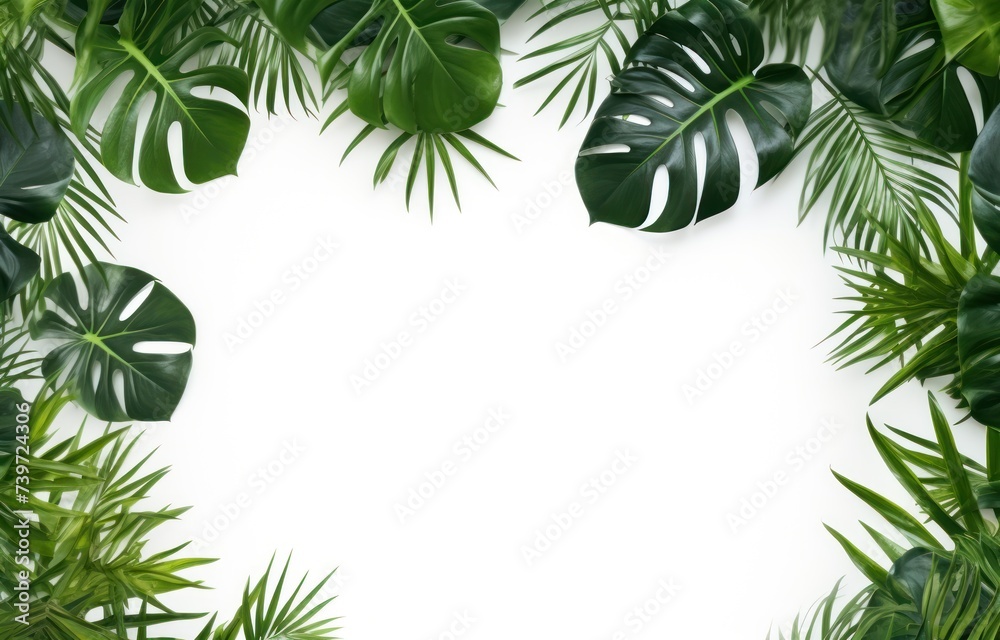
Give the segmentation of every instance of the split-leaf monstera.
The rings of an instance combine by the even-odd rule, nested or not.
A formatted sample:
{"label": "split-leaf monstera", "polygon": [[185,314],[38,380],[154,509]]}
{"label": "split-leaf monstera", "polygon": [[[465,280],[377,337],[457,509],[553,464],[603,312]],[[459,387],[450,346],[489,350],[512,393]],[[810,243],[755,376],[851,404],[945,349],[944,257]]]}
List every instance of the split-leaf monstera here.
{"label": "split-leaf monstera", "polygon": [[980,107],[988,113],[1000,102],[1000,79],[973,73],[972,79],[977,89],[975,97],[969,94],[960,80],[958,63],[946,63],[941,33],[928,0],[890,4],[888,16],[883,2],[873,3],[868,0],[850,0],[831,55],[824,67],[832,83],[847,97],[875,114],[891,117],[899,125],[913,132],[922,140],[950,152],[966,151],[972,148],[977,136],[975,113]]}
{"label": "split-leaf monstera", "polygon": [[995,251],[1000,253],[1000,107],[989,118],[972,151],[969,166],[969,177],[975,188],[973,194],[973,206],[976,225],[987,244]]}
{"label": "split-leaf monstera", "polygon": [[[176,296],[151,276],[136,269],[109,264],[89,265],[85,271],[86,303],[81,300],[75,279],[69,274],[60,275],[48,285],[30,323],[31,338],[53,340],[58,344],[44,359],[41,372],[50,380],[65,378],[65,383],[83,408],[100,419],[111,421],[135,420],[156,421],[169,419],[183,394],[192,364],[191,348],[176,349],[177,345],[195,345],[196,332],[193,316]],[[119,376],[123,385],[122,397],[115,388]],[[148,287],[148,295],[138,301]]]}
{"label": "split-leaf monstera", "polygon": [[1000,71],[1000,4],[994,0],[932,0],[935,14],[943,32],[948,59],[956,59],[969,69],[988,75],[996,76]]}
{"label": "split-leaf monstera", "polygon": [[[368,14],[372,18],[384,18],[384,24],[372,43],[366,47],[356,62],[348,86],[348,105],[353,113],[369,123],[379,127],[389,123],[408,133],[427,132],[450,133],[465,130],[486,119],[496,107],[502,83],[499,24],[497,18],[488,10],[470,0],[454,0],[440,3],[436,0],[378,0]],[[455,42],[458,37],[472,42]]]}
{"label": "split-leaf monstera", "polygon": [[[451,133],[464,131],[486,119],[496,108],[502,83],[499,22],[497,16],[473,0],[374,0],[361,12],[363,5],[352,0],[260,0],[260,5],[273,24],[300,50],[307,51],[316,18],[333,12],[337,24],[324,26],[324,35],[339,34],[341,39],[320,55],[319,67],[323,81],[329,81],[346,50],[358,45],[357,38],[364,33],[375,33],[352,65],[347,82],[348,106],[353,113],[374,127],[394,126],[408,133]],[[353,26],[345,31],[346,24],[352,21]]]}
{"label": "split-leaf monstera", "polygon": [[0,102],[0,215],[22,222],[34,224],[47,221],[54,216],[71,182],[74,171],[74,154],[70,140],[39,113],[26,109],[23,105]]}
{"label": "split-leaf monstera", "polygon": [[[634,45],[622,71],[612,80],[612,93],[601,106],[584,141],[576,167],[577,182],[592,220],[639,228],[652,214],[655,220],[644,229],[651,231],[672,231],[720,213],[735,204],[743,177],[743,165],[752,159],[740,157],[725,118],[732,111],[743,120],[755,147],[759,186],[774,177],[793,158],[794,140],[808,119],[812,103],[810,82],[802,69],[792,64],[771,64],[755,71],[765,58],[762,34],[744,5],[734,0],[695,0],[659,19]],[[669,184],[666,202],[661,211],[651,211],[652,193],[657,170],[665,165]],[[695,139],[703,137],[707,155],[702,191],[699,195]]]}
{"label": "split-leaf monstera", "polygon": [[[127,2],[117,28],[99,23],[98,13],[89,14],[78,36],[78,78],[83,82],[72,101],[72,125],[77,134],[83,137],[99,104],[120,78],[128,80],[102,129],[101,158],[106,167],[119,179],[132,183],[137,139],[141,138],[138,161],[138,178],[147,186],[161,192],[177,193],[185,191],[174,172],[175,158],[168,145],[168,135],[173,125],[180,124],[183,152],[182,165],[186,178],[197,185],[236,172],[237,163],[246,143],[250,122],[245,110],[216,98],[199,97],[194,91],[202,88],[230,93],[245,106],[249,98],[249,82],[245,73],[236,67],[219,65],[197,66],[189,71],[184,68],[217,45],[234,42],[221,30],[207,26],[182,35],[181,30],[200,4],[199,0],[154,0],[147,2]],[[140,114],[147,99],[153,99],[153,110],[145,131],[140,131]],[[91,9],[102,14],[109,0],[91,3]]]}

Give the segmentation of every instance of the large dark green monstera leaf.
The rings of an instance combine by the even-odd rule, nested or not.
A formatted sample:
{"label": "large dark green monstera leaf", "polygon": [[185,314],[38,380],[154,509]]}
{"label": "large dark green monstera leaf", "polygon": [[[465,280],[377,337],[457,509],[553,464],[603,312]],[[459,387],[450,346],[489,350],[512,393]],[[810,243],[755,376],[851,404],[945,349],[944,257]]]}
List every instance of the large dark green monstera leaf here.
{"label": "large dark green monstera leaf", "polygon": [[[154,0],[147,2],[127,2],[116,28],[88,18],[78,37],[78,74],[83,82],[72,101],[72,123],[77,135],[84,136],[100,103],[108,96],[116,100],[101,134],[101,160],[118,179],[135,183],[134,166],[138,141],[138,181],[159,192],[176,193],[185,191],[174,171],[175,159],[191,183],[201,184],[235,172],[249,133],[250,121],[246,111],[217,98],[197,95],[196,90],[227,91],[245,106],[249,98],[249,80],[243,71],[233,66],[201,65],[198,60],[214,47],[226,43],[236,44],[218,28],[206,27],[182,34],[188,19],[199,8],[200,0]],[[182,158],[175,158],[168,143],[169,131],[177,123],[181,129]],[[142,109],[148,97],[153,101],[152,113],[144,130],[140,130]],[[98,10],[109,5],[107,0],[90,4]],[[119,79],[128,81],[123,89],[116,88]]]}
{"label": "large dark green monstera leaf", "polygon": [[[102,420],[119,421],[130,419],[149,421],[168,420],[182,397],[192,365],[191,347],[195,345],[196,331],[192,315],[178,298],[150,275],[136,269],[108,264],[87,266],[82,285],[86,293],[86,302],[80,299],[77,281],[69,274],[63,274],[48,284],[30,323],[31,338],[53,340],[58,345],[44,358],[42,370],[47,379],[63,380],[83,408]],[[148,294],[140,301],[136,300],[149,288]],[[118,384],[123,385],[119,396]]]}
{"label": "large dark green monstera leaf", "polygon": [[925,141],[949,152],[969,151],[977,138],[975,113],[981,107],[988,114],[1000,101],[1000,79],[972,73],[978,95],[970,95],[961,83],[958,63],[945,63],[943,38],[928,0],[890,3],[850,0],[831,55],[824,67],[832,83],[852,101],[879,115],[887,116]]}
{"label": "large dark green monstera leaf", "polygon": [[974,185],[973,200],[973,210],[976,225],[987,244],[995,251],[1000,253],[1000,108],[997,108],[989,118],[974,146],[970,157],[969,170],[969,178]]}
{"label": "large dark green monstera leaf", "polygon": [[[623,69],[612,81],[612,93],[601,105],[587,134],[576,167],[577,183],[592,220],[639,228],[650,217],[646,231],[673,231],[720,213],[735,205],[747,165],[758,165],[757,188],[775,176],[792,159],[795,138],[807,122],[812,103],[811,84],[801,67],[781,63],[757,69],[765,57],[762,35],[744,5],[734,0],[695,0],[659,19],[634,45]],[[753,142],[756,158],[740,158],[726,119],[730,112],[741,117]],[[666,167],[669,189],[663,209],[651,211],[652,191],[659,167]],[[700,195],[695,147],[697,136],[703,137],[707,155]]]}
{"label": "large dark green monstera leaf", "polygon": [[73,177],[75,162],[72,144],[63,132],[38,113],[25,109],[22,105],[0,102],[0,215],[22,222],[34,224],[47,221],[55,215]]}

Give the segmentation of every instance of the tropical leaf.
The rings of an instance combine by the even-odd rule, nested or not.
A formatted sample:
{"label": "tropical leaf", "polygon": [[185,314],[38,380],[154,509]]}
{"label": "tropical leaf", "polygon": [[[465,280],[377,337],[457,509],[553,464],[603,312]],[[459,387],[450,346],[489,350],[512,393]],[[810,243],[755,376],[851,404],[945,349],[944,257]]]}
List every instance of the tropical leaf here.
{"label": "tropical leaf", "polygon": [[233,66],[243,69],[250,81],[251,103],[258,107],[262,104],[269,114],[276,114],[279,96],[286,110],[291,111],[295,101],[310,115],[317,105],[311,81],[294,48],[284,40],[260,9],[254,3],[225,0],[223,16],[217,23],[238,46],[220,48],[215,63],[222,66]]}
{"label": "tropical leaf", "polygon": [[969,406],[973,417],[981,423],[994,428],[1000,428],[1000,279],[982,274],[972,278],[966,286],[959,301],[957,329],[958,335],[958,356],[961,363],[960,386],[961,394]]}
{"label": "tropical leaf", "polygon": [[290,595],[285,596],[286,582],[290,561],[290,556],[272,587],[273,558],[263,576],[255,583],[247,582],[240,607],[230,622],[216,628],[214,618],[206,625],[196,640],[277,640],[287,638],[291,640],[334,640],[334,634],[339,628],[334,625],[338,619],[320,617],[334,598],[324,596],[324,587],[333,575],[333,571],[320,580],[308,591],[304,591],[306,577],[302,578],[295,586]]}
{"label": "tropical leaf", "polygon": [[[301,3],[288,0],[261,0],[260,5],[271,22],[291,45],[304,52],[312,51],[313,22],[326,10],[336,6],[338,20],[327,30],[343,36],[318,57],[321,80],[329,90],[337,88],[335,69],[341,64],[344,52],[358,44],[358,37],[365,33],[373,35],[351,66],[344,83],[348,93],[347,105],[354,114],[375,127],[390,125],[409,133],[453,133],[466,130],[488,117],[496,107],[501,85],[499,22],[495,15],[472,0],[375,0],[359,18],[360,5],[343,3],[347,0],[309,0]],[[345,33],[339,27],[356,18],[354,25]]]}
{"label": "tropical leaf", "polygon": [[[847,11],[848,0],[751,0],[748,4],[753,11],[766,37],[769,51],[773,52],[783,47],[786,62],[797,61],[804,64],[811,51],[817,51],[820,64],[824,63],[832,52],[837,34]],[[817,26],[822,32],[822,45],[815,47]]]}
{"label": "tropical leaf", "polygon": [[[821,203],[826,194],[830,199],[823,243],[838,242],[857,248],[871,249],[880,237],[884,243],[886,236],[917,238],[916,217],[922,202],[953,213],[957,208],[957,194],[941,174],[959,169],[953,159],[942,151],[901,131],[892,123],[871,114],[842,96],[832,85],[818,75],[818,80],[828,89],[832,97],[812,114],[807,128],[797,144],[800,152],[811,149],[799,208],[802,219]],[[880,234],[879,226],[887,232]]]}
{"label": "tropical leaf", "polygon": [[[216,98],[198,97],[194,91],[203,88],[229,93],[245,106],[248,100],[248,78],[242,70],[222,65],[198,66],[190,70],[185,67],[219,44],[235,44],[220,28],[200,27],[173,44],[177,32],[202,4],[197,0],[157,0],[153,2],[127,2],[117,29],[88,18],[78,36],[78,75],[80,86],[72,102],[72,125],[78,136],[84,136],[98,106],[119,78],[129,78],[125,88],[115,95],[116,103],[103,126],[101,141],[101,160],[117,178],[134,183],[133,164],[137,162],[139,180],[156,191],[175,193],[184,191],[173,167],[182,164],[185,177],[197,185],[234,172],[247,139],[250,123],[246,111]],[[182,158],[175,157],[168,144],[169,130],[179,123],[182,141]],[[152,114],[144,131],[139,131],[139,114],[147,100],[153,100]]]}
{"label": "tropical leaf", "polygon": [[[849,317],[830,335],[845,335],[830,358],[844,367],[872,360],[870,372],[897,360],[903,363],[876,394],[873,403],[911,379],[925,380],[941,376],[957,376],[961,369],[958,357],[957,330],[959,300],[966,285],[977,273],[979,265],[963,256],[947,239],[933,215],[919,203],[916,218],[926,237],[905,234],[896,238],[875,221],[868,222],[882,234],[877,244],[886,248],[878,251],[844,248],[836,249],[843,255],[859,262],[859,267],[837,267],[853,294],[843,299],[859,306],[842,312]],[[923,256],[925,240],[933,251],[934,261]]]}
{"label": "tropical leaf", "polygon": [[14,223],[10,225],[11,235],[20,243],[41,257],[41,266],[38,277],[29,283],[24,298],[30,309],[46,282],[71,269],[82,272],[87,264],[97,263],[104,257],[113,255],[107,238],[117,239],[112,223],[123,218],[101,192],[101,186],[92,187],[78,171],[57,211],[56,215],[46,222],[36,224]]}
{"label": "tropical leaf", "polygon": [[7,319],[0,322],[0,388],[10,388],[22,382],[37,379],[41,361],[32,350],[27,347],[28,332],[21,328],[19,321]]}
{"label": "tropical leaf", "polygon": [[564,91],[571,90],[560,124],[564,126],[576,110],[582,96],[587,96],[583,115],[589,115],[595,103],[599,79],[603,80],[609,71],[613,75],[620,73],[633,41],[672,7],[667,0],[554,0],[543,4],[529,19],[547,17],[530,38],[529,42],[548,34],[568,30],[565,24],[574,24],[597,16],[602,19],[599,24],[585,30],[581,27],[564,38],[538,48],[522,57],[521,62],[551,57],[555,60],[515,82],[515,88],[531,84],[564,70],[565,74],[544,100],[536,113],[543,111]]}
{"label": "tropical leaf", "polygon": [[[310,26],[314,29],[322,42],[328,47],[336,46],[348,36],[365,17],[372,7],[372,0],[339,0],[321,10],[310,22]],[[383,24],[383,20],[374,20],[362,32],[355,35],[353,40],[348,44],[348,48],[366,46],[372,42]]]}
{"label": "tropical leaf", "polygon": [[[30,282],[21,302],[22,310],[30,309],[44,282],[65,271],[62,265],[64,257],[79,269],[89,262],[96,262],[100,253],[110,255],[109,239],[117,239],[111,224],[114,219],[122,219],[92,160],[100,156],[97,147],[98,137],[92,129],[84,138],[70,138],[71,146],[76,165],[67,188],[52,217],[46,221],[22,222],[13,219],[6,228],[17,241],[41,256],[42,262],[39,276]],[[70,100],[59,83],[29,51],[0,44],[0,95],[14,100],[18,108],[27,116],[42,115],[51,127],[61,131],[70,130],[69,118]]]}
{"label": "tropical leaf", "polygon": [[0,215],[23,222],[34,223],[46,221],[54,215],[67,190],[74,173],[74,150],[66,136],[42,115],[5,101],[0,103]]}
{"label": "tropical leaf", "polygon": [[[117,421],[132,419],[148,421],[168,420],[183,395],[192,362],[191,348],[195,343],[195,325],[190,313],[177,297],[151,276],[133,268],[105,264],[85,268],[86,303],[82,303],[73,277],[65,273],[48,285],[29,325],[33,339],[52,339],[58,344],[45,358],[42,370],[48,380],[64,379],[75,399],[84,409],[102,420]],[[115,386],[119,376],[123,387],[120,395]],[[181,346],[184,350],[174,353],[169,345]]]}
{"label": "tropical leaf", "polygon": [[500,22],[506,21],[524,4],[526,0],[473,0],[478,4],[482,6],[496,16]]}
{"label": "tropical leaf", "polygon": [[[388,146],[377,163],[373,179],[374,186],[380,185],[396,174],[396,163],[401,151],[413,139],[412,152],[406,169],[405,192],[406,205],[409,209],[413,189],[417,182],[421,165],[424,164],[430,214],[433,219],[435,199],[437,162],[441,164],[456,205],[461,209],[461,205],[451,152],[455,152],[492,185],[496,186],[489,174],[472,152],[466,142],[482,147],[513,160],[517,158],[493,143],[472,131],[464,131],[453,134],[447,133],[440,134],[422,133],[415,135],[405,132],[400,133]],[[369,124],[358,134],[345,151],[342,161],[363,141],[377,129]]]}
{"label": "tropical leaf", "polygon": [[981,110],[989,114],[1000,101],[1000,79],[973,73],[972,77],[977,86],[974,97],[968,93],[960,80],[958,63],[945,64],[941,34],[928,0],[900,3],[851,0],[834,49],[825,66],[831,81],[846,97],[876,114],[892,117],[895,122],[930,144],[950,152],[970,150],[977,136],[975,112]]}
{"label": "tropical leaf", "polygon": [[986,242],[994,251],[1000,253],[1000,109],[996,109],[989,118],[972,151],[969,161],[968,177],[976,189],[973,195],[973,210],[976,226]]}
{"label": "tropical leaf", "polygon": [[[613,93],[602,103],[586,136],[576,166],[577,183],[592,220],[639,228],[650,217],[649,231],[672,231],[725,211],[737,201],[745,166],[753,160],[740,158],[725,118],[733,111],[743,120],[755,147],[759,187],[777,174],[792,158],[795,138],[807,121],[811,103],[811,87],[803,70],[790,64],[768,65],[754,72],[763,60],[763,39],[745,6],[733,0],[695,0],[659,19],[633,46],[624,70],[613,79]],[[665,166],[669,185],[666,202],[661,206],[651,200],[655,178],[659,168]],[[695,148],[698,137],[704,140],[707,157],[700,190]]]}
{"label": "tropical leaf", "polygon": [[935,14],[943,32],[946,52],[949,60],[956,59],[970,69],[989,76],[996,76],[1000,71],[1000,5],[993,0],[931,0]]}
{"label": "tropical leaf", "polygon": [[[59,640],[143,638],[160,623],[188,621],[201,615],[174,611],[158,601],[161,595],[184,589],[202,588],[199,582],[183,577],[183,571],[206,564],[208,559],[178,557],[185,545],[154,553],[147,549],[150,533],[183,513],[184,509],[145,510],[145,503],[151,490],[164,476],[166,469],[146,470],[149,457],[132,460],[138,438],[127,438],[127,429],[108,431],[89,439],[83,426],[70,438],[58,439],[54,423],[67,402],[65,395],[44,390],[31,405],[26,439],[31,453],[31,494],[25,507],[36,515],[29,520],[30,556],[34,596],[28,625],[15,621],[16,588],[15,550],[18,543],[18,517],[5,506],[0,509],[0,560],[5,568],[0,580],[0,637],[16,640]],[[15,505],[16,485],[12,475],[0,476],[0,493],[4,505]],[[133,613],[136,602],[142,602],[139,614]]]}
{"label": "tropical leaf", "polygon": [[41,260],[37,254],[20,244],[0,227],[0,302],[5,302],[21,291],[38,273]]}
{"label": "tropical leaf", "polygon": [[[349,109],[368,124],[380,127],[390,124],[408,133],[430,132],[453,133],[466,130],[486,119],[496,107],[502,83],[502,74],[499,61],[500,51],[499,24],[496,16],[470,0],[456,0],[440,3],[436,0],[376,0],[362,25],[380,18],[385,22],[378,34],[355,61],[347,87]],[[461,38],[467,42],[457,43],[454,38]]]}
{"label": "tropical leaf", "polygon": [[[68,19],[75,23],[80,23],[84,21],[91,4],[88,0],[68,0],[65,5],[65,13]],[[116,24],[121,17],[125,4],[125,0],[112,0],[108,3],[100,20],[102,23],[111,25]]]}
{"label": "tropical leaf", "polygon": [[[796,617],[787,636],[779,631],[776,640],[828,640],[846,640],[854,637],[857,629],[857,619],[865,612],[867,600],[870,598],[872,589],[865,589],[850,599],[837,612],[837,602],[840,596],[842,581],[838,581],[832,591],[826,596],[810,611],[803,616]],[[766,640],[774,638],[773,633],[769,632]]]}

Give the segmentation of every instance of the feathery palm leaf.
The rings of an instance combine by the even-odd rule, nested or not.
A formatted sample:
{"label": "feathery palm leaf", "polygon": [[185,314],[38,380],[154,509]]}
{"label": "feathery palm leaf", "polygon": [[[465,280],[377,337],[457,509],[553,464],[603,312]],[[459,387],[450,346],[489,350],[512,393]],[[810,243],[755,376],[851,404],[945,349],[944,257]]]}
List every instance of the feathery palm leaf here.
{"label": "feathery palm leaf", "polygon": [[[421,165],[424,164],[430,212],[432,219],[435,205],[436,168],[439,161],[445,174],[456,205],[461,209],[457,180],[449,147],[468,163],[492,185],[496,186],[491,177],[462,139],[511,159],[518,160],[513,155],[473,131],[469,130],[453,134],[423,133],[414,134],[402,132],[389,144],[376,165],[373,180],[375,186],[384,183],[394,176],[405,177],[405,196],[407,208],[409,208],[413,189],[419,176]],[[378,128],[371,125],[364,127],[348,146],[342,158],[342,162],[360,144]],[[396,171],[395,167],[400,152],[411,140],[415,142],[406,168]]]}
{"label": "feathery palm leaf", "polygon": [[0,321],[0,389],[10,388],[24,381],[38,379],[41,359],[26,346],[29,339],[28,332],[20,326],[20,321],[13,319],[7,318]]}
{"label": "feathery palm leaf", "polygon": [[880,243],[886,246],[885,252],[837,247],[838,252],[859,262],[859,268],[836,267],[853,294],[840,299],[858,304],[858,308],[842,311],[848,318],[830,335],[845,335],[831,355],[831,360],[844,367],[866,361],[875,361],[868,371],[873,371],[895,360],[903,362],[902,368],[890,378],[874,397],[873,403],[910,379],[924,380],[941,376],[956,376],[961,369],[958,353],[958,303],[967,284],[978,272],[990,272],[996,260],[981,261],[964,257],[945,237],[933,215],[918,200],[916,217],[933,251],[935,262],[922,256],[921,238],[909,236],[895,237],[872,218],[867,223],[880,234]]}
{"label": "feathery palm leaf", "polygon": [[840,23],[848,0],[750,0],[749,6],[756,14],[767,39],[768,47],[771,52],[784,47],[786,61],[797,61],[805,64],[807,56],[815,46],[814,34],[818,26],[822,30],[823,40],[819,49],[820,65],[829,56],[833,48]]}
{"label": "feathery palm leaf", "polygon": [[324,587],[333,575],[333,571],[316,583],[308,592],[304,591],[307,575],[302,578],[287,597],[283,598],[290,561],[290,556],[269,593],[274,558],[263,575],[253,586],[248,580],[240,607],[230,622],[213,629],[215,622],[214,616],[195,640],[332,640],[339,627],[334,626],[338,618],[323,618],[323,613],[334,598],[323,597]]}
{"label": "feathery palm leaf", "polygon": [[[802,219],[816,207],[825,193],[831,196],[823,243],[842,242],[856,248],[872,249],[875,240],[887,238],[869,221],[875,221],[890,234],[899,237],[917,238],[916,215],[920,200],[952,214],[957,208],[957,194],[942,175],[959,169],[953,159],[945,153],[902,132],[893,124],[866,111],[848,100],[821,77],[816,76],[833,97],[814,112],[798,143],[799,153],[811,147],[800,205]],[[926,164],[928,169],[921,168],[917,163]]]}
{"label": "feathery palm leaf", "polygon": [[595,104],[598,82],[609,74],[618,74],[633,42],[672,7],[667,0],[554,0],[541,6],[529,19],[549,16],[530,38],[529,42],[545,34],[565,29],[564,23],[570,22],[574,24],[598,21],[596,25],[587,30],[540,47],[522,57],[521,61],[543,58],[557,58],[551,62],[515,82],[514,88],[528,85],[565,69],[566,73],[544,100],[536,113],[540,113],[567,89],[571,90],[560,124],[560,128],[566,124],[585,94],[584,116],[588,115]]}
{"label": "feathery palm leaf", "polygon": [[[131,608],[141,601],[147,624],[188,620],[199,615],[174,612],[159,601],[159,596],[181,589],[198,588],[200,583],[184,578],[180,572],[211,561],[207,559],[176,557],[183,546],[152,554],[146,551],[148,535],[163,523],[177,518],[185,509],[143,510],[142,503],[167,470],[144,471],[149,456],[128,464],[137,440],[127,438],[127,429],[107,430],[95,438],[87,439],[85,425],[69,438],[58,440],[54,423],[69,399],[65,394],[44,390],[30,409],[29,464],[31,477],[29,500],[23,507],[35,515],[30,519],[32,582],[36,597],[29,626],[16,622],[11,614],[16,597],[14,572],[5,570],[0,583],[0,636],[7,638],[59,638],[97,637],[125,638],[138,621]],[[9,505],[17,504],[13,469],[0,479],[0,543],[5,561],[13,564],[18,537],[15,527],[21,518]]]}
{"label": "feathery palm leaf", "polygon": [[279,97],[287,111],[291,112],[295,101],[310,117],[318,106],[311,81],[300,61],[297,51],[282,37],[259,8],[251,2],[235,0],[222,0],[222,13],[216,24],[240,45],[220,48],[216,62],[222,65],[239,67],[250,77],[252,102],[258,109],[263,104],[268,114],[275,115]]}

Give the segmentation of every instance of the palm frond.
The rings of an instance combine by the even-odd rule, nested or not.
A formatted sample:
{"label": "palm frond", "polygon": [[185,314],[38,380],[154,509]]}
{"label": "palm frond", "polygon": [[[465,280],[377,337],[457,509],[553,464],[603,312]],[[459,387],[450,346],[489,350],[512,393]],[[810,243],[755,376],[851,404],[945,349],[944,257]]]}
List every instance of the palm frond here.
{"label": "palm frond", "polygon": [[41,360],[27,345],[29,339],[28,333],[17,320],[8,318],[0,321],[0,389],[10,388],[24,381],[38,379]]}
{"label": "palm frond", "polygon": [[[832,51],[847,4],[847,0],[751,0],[748,5],[755,13],[767,40],[767,50],[773,52],[783,47],[785,60],[804,63],[811,51],[818,50],[819,56],[818,65],[822,64]],[[815,33],[818,28],[822,31],[821,45],[817,48]]]}
{"label": "palm frond", "polygon": [[[124,221],[91,159],[100,157],[98,135],[92,129],[82,138],[67,133],[73,143],[76,165],[75,176],[64,199],[52,221],[33,225],[12,221],[8,222],[8,230],[14,238],[41,256],[42,266],[38,277],[31,283],[22,298],[23,308],[29,306],[47,280],[65,271],[63,262],[67,260],[78,268],[112,254],[109,244],[110,239],[118,240],[112,225],[117,221]],[[12,100],[26,109],[35,109],[53,124],[66,132],[70,131],[69,117],[70,101],[60,84],[44,67],[41,62],[24,49],[9,47],[0,52],[0,97]]]}
{"label": "palm frond", "polygon": [[215,617],[210,621],[199,635],[197,640],[319,640],[333,640],[339,627],[335,626],[338,617],[324,617],[324,612],[334,598],[324,598],[320,596],[324,587],[333,575],[333,571],[320,580],[309,590],[305,592],[306,575],[294,587],[290,595],[283,596],[291,558],[289,557],[272,588],[273,557],[262,577],[255,583],[247,582],[240,607],[229,622],[214,629]]}
{"label": "palm frond", "polygon": [[[127,429],[107,429],[97,437],[87,439],[85,424],[71,437],[59,440],[53,424],[69,398],[64,394],[45,389],[30,410],[31,491],[22,507],[35,515],[30,521],[32,582],[36,596],[29,625],[22,625],[6,614],[0,621],[0,638],[128,638],[128,630],[140,626],[188,620],[202,615],[175,612],[158,601],[160,596],[181,589],[200,587],[200,583],[182,577],[181,572],[212,560],[176,557],[185,545],[152,554],[145,549],[152,530],[182,514],[183,509],[144,510],[140,507],[167,470],[143,471],[149,456],[128,464],[137,439],[128,439]],[[11,471],[0,479],[0,547],[5,563],[14,563],[19,536],[16,528],[22,516],[14,512],[18,491]],[[11,607],[17,598],[15,572],[5,570],[0,581],[0,608]],[[130,612],[140,602],[143,608],[139,615]]]}
{"label": "palm frond", "polygon": [[888,237],[868,221],[874,220],[892,236],[917,238],[916,213],[920,202],[936,207],[953,217],[957,207],[958,196],[946,179],[947,174],[958,171],[958,166],[949,155],[904,133],[893,124],[868,112],[852,103],[821,77],[816,76],[833,97],[813,113],[805,131],[797,143],[798,153],[811,148],[800,205],[800,215],[803,219],[818,205],[825,194],[830,196],[829,210],[824,235],[825,245],[833,241],[857,248],[872,249],[876,240]]}
{"label": "palm frond", "polygon": [[[913,215],[925,234],[919,238],[907,233],[898,238],[873,217],[865,217],[867,224],[880,238],[879,244],[886,247],[884,252],[840,247],[836,251],[860,263],[858,267],[836,267],[853,294],[840,299],[859,306],[842,312],[847,318],[830,336],[845,336],[831,354],[831,360],[844,367],[872,360],[871,372],[897,360],[903,362],[902,368],[888,380],[875,396],[874,402],[910,379],[924,380],[940,376],[957,375],[960,369],[957,346],[958,301],[966,284],[977,272],[977,264],[967,259],[949,242],[932,214],[917,199]],[[921,244],[925,237],[934,253],[934,261],[923,256]]]}
{"label": "palm frond", "polygon": [[268,114],[275,115],[279,99],[287,111],[291,112],[295,103],[302,107],[307,116],[312,116],[318,105],[310,79],[300,60],[298,52],[278,33],[261,10],[254,3],[235,0],[222,0],[223,10],[216,24],[239,44],[235,47],[222,47],[215,62],[224,65],[235,66],[245,71],[251,82],[252,103],[258,108],[263,104]]}
{"label": "palm frond", "polygon": [[559,127],[566,125],[585,95],[584,116],[590,113],[595,103],[599,80],[603,80],[608,74],[618,74],[633,42],[672,7],[667,0],[554,0],[541,6],[529,19],[547,17],[529,40],[565,29],[562,25],[569,22],[576,24],[598,21],[597,25],[586,30],[574,29],[575,34],[540,47],[522,57],[521,62],[545,57],[556,59],[515,82],[514,88],[528,85],[559,72],[565,72],[535,113],[541,112],[566,90],[570,91]]}
{"label": "palm frond", "polygon": [[812,609],[794,620],[787,635],[783,630],[778,630],[776,637],[773,631],[768,633],[767,640],[844,640],[855,637],[858,619],[863,613],[872,590],[867,589],[851,598],[838,609],[837,603],[841,596],[841,581],[838,581],[832,591],[818,602]]}
{"label": "palm frond", "polygon": [[[431,218],[434,212],[437,165],[440,161],[456,205],[461,209],[460,197],[451,152],[456,152],[460,158],[469,164],[492,185],[496,186],[489,174],[470,149],[466,141],[513,160],[518,160],[515,156],[475,132],[470,130],[452,134],[400,132],[387,146],[376,166],[373,179],[374,187],[384,183],[393,178],[405,183],[405,195],[407,210],[422,166],[425,174]],[[341,162],[378,128],[368,124],[359,132],[348,146],[343,156]],[[401,151],[410,141],[414,142],[407,167],[401,169],[396,166]]]}

